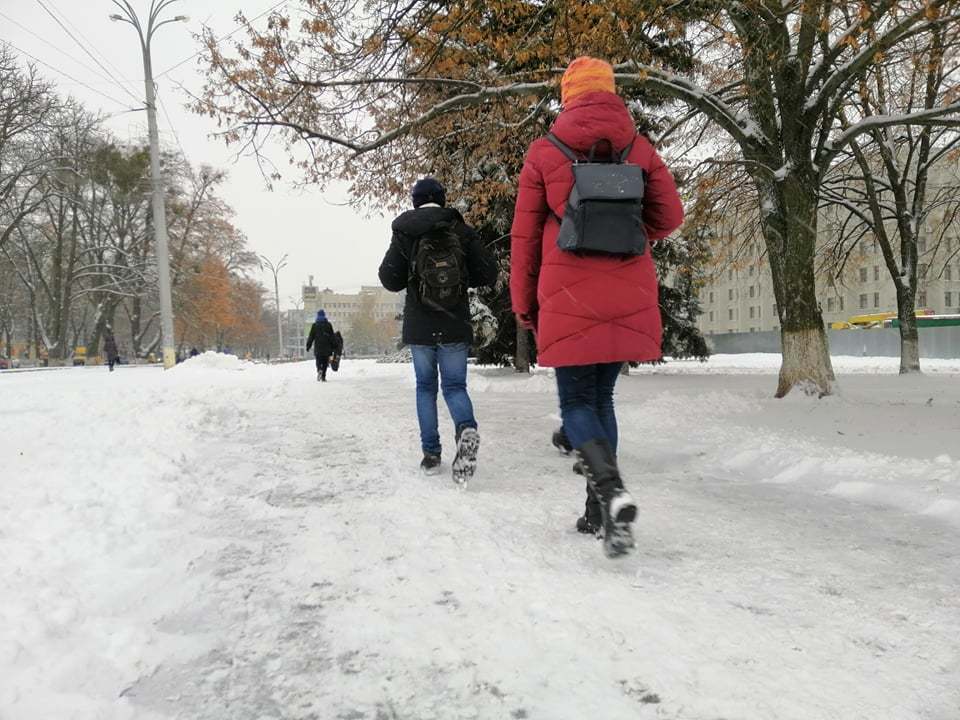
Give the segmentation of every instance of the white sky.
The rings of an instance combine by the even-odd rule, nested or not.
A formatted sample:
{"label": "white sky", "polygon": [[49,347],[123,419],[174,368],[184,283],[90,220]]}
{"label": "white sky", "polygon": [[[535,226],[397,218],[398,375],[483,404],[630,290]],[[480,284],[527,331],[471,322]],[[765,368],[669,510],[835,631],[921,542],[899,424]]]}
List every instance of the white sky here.
{"label": "white sky", "polygon": [[[196,166],[205,163],[226,170],[230,176],[220,192],[236,211],[235,223],[247,236],[250,248],[275,260],[288,252],[288,265],[280,274],[281,306],[292,307],[291,297],[299,297],[301,284],[314,274],[316,284],[342,291],[356,290],[361,284],[378,285],[377,268],[389,241],[389,217],[364,218],[343,204],[347,197],[341,186],[296,192],[280,182],[269,192],[253,158],[239,157],[219,139],[210,136],[217,130],[212,120],[195,115],[183,107],[188,97],[178,88],[179,84],[198,94],[204,81],[194,58],[161,78],[163,72],[199,51],[194,35],[206,24],[220,37],[237,28],[234,18],[239,10],[252,19],[277,4],[279,0],[179,0],[171,9],[174,14],[187,14],[189,21],[163,26],[153,38],[152,57],[159,95],[169,117],[161,109],[158,115],[162,144],[176,148],[175,129],[187,157]],[[71,94],[90,108],[113,114],[134,106],[134,99],[104,77],[104,73],[39,4],[47,5],[108,69],[116,67],[120,81],[139,98],[143,96],[142,63],[136,31],[130,26],[107,19],[116,9],[110,0],[0,0],[0,39],[86,84],[88,88],[39,63],[37,68],[65,94]],[[142,113],[126,113],[109,118],[106,125],[124,141],[146,138],[146,116]],[[130,0],[143,20],[151,1]],[[259,277],[272,294],[272,274]],[[278,165],[283,169],[286,162],[277,154]],[[261,27],[267,22],[265,16],[255,23]],[[287,0],[292,8],[297,0]]]}

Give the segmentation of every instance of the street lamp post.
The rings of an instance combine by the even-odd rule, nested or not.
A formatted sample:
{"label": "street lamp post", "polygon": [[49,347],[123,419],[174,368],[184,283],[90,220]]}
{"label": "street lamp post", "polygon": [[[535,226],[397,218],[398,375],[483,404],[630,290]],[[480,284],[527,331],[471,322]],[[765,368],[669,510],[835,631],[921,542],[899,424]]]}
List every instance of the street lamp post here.
{"label": "street lamp post", "polygon": [[279,352],[278,357],[284,357],[283,339],[280,306],[280,302],[278,282],[278,275],[280,270],[286,266],[288,255],[284,254],[275,264],[265,256],[260,255],[260,261],[261,267],[265,266],[272,272],[275,283],[275,295],[277,319],[277,325]]}
{"label": "street lamp post", "polygon": [[136,29],[140,40],[143,60],[151,167],[152,195],[152,211],[156,250],[161,321],[163,363],[165,368],[172,368],[176,363],[168,238],[165,213],[164,185],[161,172],[158,128],[157,124],[155,90],[152,72],[151,41],[154,33],[163,25],[186,20],[186,16],[180,15],[164,20],[160,20],[161,13],[178,0],[151,0],[148,20],[145,32],[133,8],[127,0],[112,0],[114,4],[122,13],[109,15],[111,20],[129,23]]}

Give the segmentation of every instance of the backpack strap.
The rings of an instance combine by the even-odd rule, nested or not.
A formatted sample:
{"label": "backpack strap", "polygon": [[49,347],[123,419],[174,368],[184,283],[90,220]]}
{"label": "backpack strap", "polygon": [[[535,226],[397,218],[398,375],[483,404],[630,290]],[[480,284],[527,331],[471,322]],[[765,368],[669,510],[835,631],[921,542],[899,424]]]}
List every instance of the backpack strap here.
{"label": "backpack strap", "polygon": [[[559,149],[568,159],[575,164],[582,161],[580,157],[568,146],[561,141],[552,133],[548,133],[545,138]],[[636,141],[637,136],[636,134],[628,146],[619,154],[618,162],[622,164],[626,161]],[[600,141],[591,148],[590,154],[591,162],[593,157],[595,147]]]}
{"label": "backpack strap", "polygon": [[545,138],[554,145],[569,159],[575,164],[580,162],[580,158],[575,154],[573,150],[561,141],[552,133],[548,133]]}

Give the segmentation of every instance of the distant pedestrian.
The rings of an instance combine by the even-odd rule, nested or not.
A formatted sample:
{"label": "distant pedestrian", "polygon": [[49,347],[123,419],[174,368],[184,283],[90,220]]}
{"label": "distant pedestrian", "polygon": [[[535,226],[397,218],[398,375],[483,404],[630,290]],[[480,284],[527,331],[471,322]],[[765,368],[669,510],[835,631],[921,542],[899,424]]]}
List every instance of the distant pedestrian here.
{"label": "distant pedestrian", "polygon": [[649,361],[661,358],[661,328],[656,271],[646,242],[665,238],[683,222],[683,208],[672,177],[650,142],[636,131],[634,122],[622,99],[616,95],[613,68],[604,61],[582,56],[570,64],[561,81],[562,109],[548,135],[531,144],[520,177],[512,232],[511,303],[521,325],[535,332],[540,364],[555,368],[563,424],[553,443],[562,450],[572,446],[587,480],[587,502],[576,527],[583,532],[603,532],[605,553],[610,557],[627,553],[633,546],[631,526],[638,509],[623,484],[616,455],[618,431],[612,394],[624,361]]}
{"label": "distant pedestrian", "polygon": [[189,357],[193,358],[194,357],[198,356],[200,354],[199,350],[195,347],[192,347],[189,353]]}
{"label": "distant pedestrian", "polygon": [[437,398],[439,377],[445,402],[454,423],[457,452],[451,466],[453,479],[458,485],[467,482],[475,472],[480,438],[472,404],[467,391],[467,360],[473,334],[469,311],[468,288],[490,285],[497,280],[498,271],[495,259],[456,209],[446,207],[446,191],[435,178],[427,177],[416,182],[412,190],[413,209],[400,214],[392,223],[392,239],[379,270],[380,283],[389,291],[406,290],[402,340],[411,350],[416,380],[416,403],[423,458],[419,467],[428,475],[440,472],[442,449],[438,427]]}
{"label": "distant pedestrian", "polygon": [[332,355],[336,346],[336,339],[334,330],[323,309],[317,312],[315,321],[312,325],[307,340],[306,349],[309,353],[312,345],[315,357],[317,373],[317,381],[326,382],[327,369]]}
{"label": "distant pedestrian", "polygon": [[104,350],[109,368],[110,373],[114,371],[114,366],[118,363],[119,357],[119,352],[118,347],[111,325],[107,324],[104,330]]}

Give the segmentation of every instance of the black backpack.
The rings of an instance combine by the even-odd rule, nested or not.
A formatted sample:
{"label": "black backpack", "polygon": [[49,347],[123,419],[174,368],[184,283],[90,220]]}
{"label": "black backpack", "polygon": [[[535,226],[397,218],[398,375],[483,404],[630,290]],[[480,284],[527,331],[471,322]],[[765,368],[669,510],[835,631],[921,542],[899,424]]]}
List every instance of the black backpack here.
{"label": "black backpack", "polygon": [[437,310],[449,310],[454,308],[465,298],[467,286],[467,276],[465,264],[465,256],[460,235],[452,223],[440,223],[432,228],[419,238],[413,259],[413,274],[419,299],[424,304]]}
{"label": "black backpack", "polygon": [[585,161],[551,133],[546,138],[571,160],[574,183],[569,196],[557,239],[557,245],[561,250],[623,256],[641,255],[646,251],[647,240],[642,215],[645,181],[643,168],[626,162],[633,144],[606,162],[598,162],[593,158],[598,142],[594,145]]}

